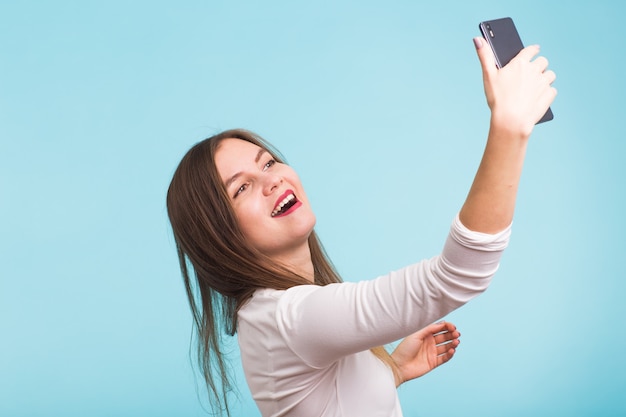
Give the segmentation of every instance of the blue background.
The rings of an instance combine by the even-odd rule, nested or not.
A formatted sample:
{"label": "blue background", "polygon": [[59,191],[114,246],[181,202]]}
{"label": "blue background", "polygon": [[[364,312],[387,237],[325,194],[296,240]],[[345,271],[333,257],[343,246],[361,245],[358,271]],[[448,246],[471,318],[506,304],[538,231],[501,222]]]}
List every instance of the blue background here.
{"label": "blue background", "polygon": [[[480,20],[512,16],[525,43],[540,43],[556,74],[559,94],[553,106],[555,120],[535,128],[522,179],[512,241],[494,283],[486,293],[449,317],[462,330],[462,343],[453,362],[400,389],[405,416],[614,416],[626,414],[625,305],[624,223],[624,52],[626,7],[614,1],[467,1],[426,2],[394,1],[291,2],[217,1],[162,2],[2,1],[0,12],[0,416],[205,416],[205,391],[189,360],[191,323],[165,210],[165,192],[181,155],[194,143],[225,128],[244,127],[260,133],[276,145],[300,174],[318,216],[318,233],[345,280],[368,279],[437,253],[472,181],[486,138],[489,115],[484,99],[480,69],[472,42]],[[242,378],[240,401],[233,407],[235,415],[259,416]]]}

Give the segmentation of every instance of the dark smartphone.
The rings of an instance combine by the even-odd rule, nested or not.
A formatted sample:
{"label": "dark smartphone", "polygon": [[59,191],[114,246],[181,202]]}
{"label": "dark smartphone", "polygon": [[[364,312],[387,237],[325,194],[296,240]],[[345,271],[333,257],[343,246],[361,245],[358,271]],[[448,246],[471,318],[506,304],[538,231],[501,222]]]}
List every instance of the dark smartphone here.
{"label": "dark smartphone", "polygon": [[[484,38],[493,50],[498,68],[502,68],[524,48],[523,44],[512,19],[508,17],[499,19],[481,22],[479,25],[480,30]],[[553,119],[553,113],[549,107],[546,113],[537,123],[545,122]]]}

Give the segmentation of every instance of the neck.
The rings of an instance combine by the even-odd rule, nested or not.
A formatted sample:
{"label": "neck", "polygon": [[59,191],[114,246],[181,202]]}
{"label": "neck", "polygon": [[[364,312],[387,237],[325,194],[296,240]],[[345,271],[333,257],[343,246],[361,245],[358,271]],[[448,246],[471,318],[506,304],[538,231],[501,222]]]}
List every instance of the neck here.
{"label": "neck", "polygon": [[272,258],[276,261],[295,273],[307,279],[312,283],[314,282],[314,269],[308,242],[295,251],[291,251],[288,255],[276,256]]}

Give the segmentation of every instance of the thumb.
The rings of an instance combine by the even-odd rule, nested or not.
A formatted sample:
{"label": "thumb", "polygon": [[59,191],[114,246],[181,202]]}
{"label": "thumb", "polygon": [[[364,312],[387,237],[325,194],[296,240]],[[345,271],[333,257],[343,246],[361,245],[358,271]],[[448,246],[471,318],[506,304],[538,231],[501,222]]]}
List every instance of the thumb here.
{"label": "thumb", "polygon": [[497,72],[497,68],[495,58],[492,49],[488,45],[486,41],[481,37],[475,37],[473,40],[476,48],[479,60],[481,64],[484,79],[487,79]]}

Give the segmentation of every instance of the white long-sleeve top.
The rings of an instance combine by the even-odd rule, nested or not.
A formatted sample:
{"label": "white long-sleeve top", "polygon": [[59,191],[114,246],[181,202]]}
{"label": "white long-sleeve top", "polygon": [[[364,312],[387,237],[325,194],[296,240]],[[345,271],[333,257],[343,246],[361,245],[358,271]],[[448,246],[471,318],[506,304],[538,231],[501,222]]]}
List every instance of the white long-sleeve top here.
{"label": "white long-sleeve top", "polygon": [[394,342],[441,318],[485,290],[498,267],[501,255],[509,241],[510,227],[495,235],[473,232],[463,226],[456,216],[441,254],[370,281],[340,283],[323,286],[303,285],[284,290],[264,289],[258,291],[238,312],[238,338],[244,371],[251,392],[263,416],[324,417],[402,417],[402,412],[398,400],[394,377],[390,368],[371,353],[370,348]]}

